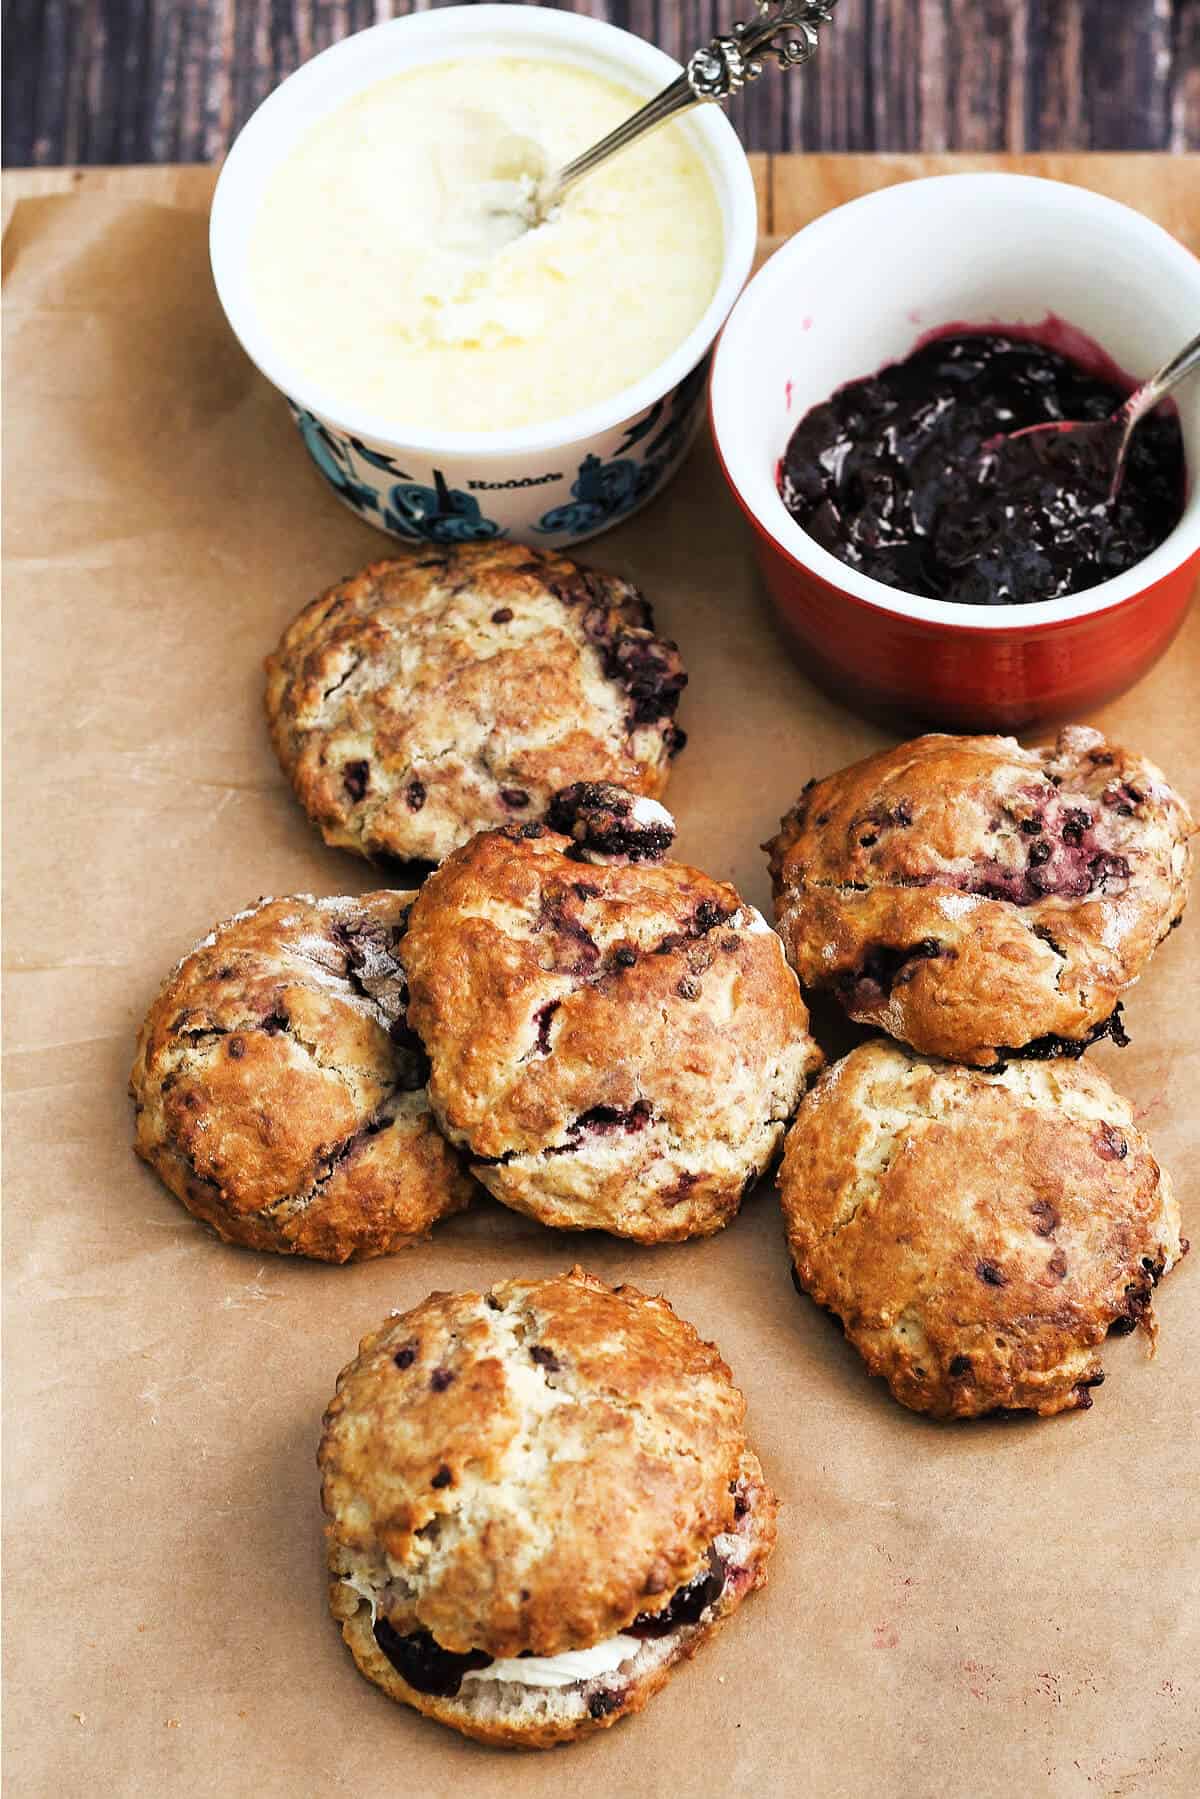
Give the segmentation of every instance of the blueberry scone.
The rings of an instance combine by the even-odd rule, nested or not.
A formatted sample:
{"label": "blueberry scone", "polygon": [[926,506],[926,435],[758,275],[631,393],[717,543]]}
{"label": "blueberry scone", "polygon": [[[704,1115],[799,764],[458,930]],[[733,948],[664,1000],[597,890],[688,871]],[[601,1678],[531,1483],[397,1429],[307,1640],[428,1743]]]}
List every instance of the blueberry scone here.
{"label": "blueberry scone", "polygon": [[672,757],[685,740],[674,720],[685,676],[675,644],[655,637],[650,607],[637,589],[623,580],[582,568],[560,556],[510,543],[422,549],[369,567],[325,592],[298,616],[267,663],[266,708],[275,749],[302,805],[329,844],[370,856],[436,861],[479,830],[502,822],[540,820],[552,793],[575,782],[600,779],[654,798],[665,789]]}
{"label": "blueberry scone", "polygon": [[545,1748],[610,1726],[644,1704],[764,1580],[776,1530],[776,1502],[743,1435],[744,1402],[718,1352],[660,1298],[605,1284],[577,1270],[554,1279],[506,1281],[485,1293],[436,1294],[367,1337],[338,1381],[319,1447],[332,1611],[360,1670],[392,1697],[484,1743]]}
{"label": "blueberry scone", "polygon": [[478,1179],[503,1203],[561,1229],[598,1228],[648,1243],[714,1233],[735,1215],[744,1193],[771,1161],[806,1083],[823,1059],[808,1031],[808,1014],[778,937],[733,888],[681,863],[657,859],[667,813],[644,799],[631,800],[625,821],[611,790],[592,787],[558,797],[550,810],[560,830],[537,824],[482,833],[448,858],[419,891],[401,951],[410,986],[409,1018],[431,1061],[430,1100],[444,1133],[465,1152]]}
{"label": "blueberry scone", "polygon": [[1076,1055],[1106,1033],[1122,1041],[1119,1000],[1182,915],[1188,892],[1191,815],[1155,765],[1085,727],[1071,727],[1053,745],[1026,751],[1013,738],[928,735],[881,753],[808,786],[769,845],[778,927],[803,984],[832,990],[848,1013],[925,1052],[987,1067],[1015,1051],[1027,1055]]}
{"label": "blueberry scone", "polygon": [[882,1375],[902,1405],[940,1417],[971,1417],[1002,1408],[1049,1414],[1091,1406],[1091,1390],[1105,1379],[1099,1353],[1106,1337],[1142,1329],[1154,1343],[1154,1287],[1187,1250],[1170,1181],[1135,1125],[1131,1107],[1088,1062],[1013,1061],[997,1072],[935,1061],[879,1039],[858,1048],[818,1079],[789,1134],[780,1175],[780,1192],[797,1283],[838,1318],[872,1374]]}
{"label": "blueberry scone", "polygon": [[474,1185],[436,1126],[427,1099],[425,1057],[406,1025],[404,976],[395,954],[413,894],[382,891],[358,899],[297,897],[264,901],[222,924],[181,962],[163,985],[141,1029],[130,1085],[136,1112],[135,1149],[185,1205],[230,1243],[335,1262],[386,1254],[425,1236],[434,1222],[467,1206]]}

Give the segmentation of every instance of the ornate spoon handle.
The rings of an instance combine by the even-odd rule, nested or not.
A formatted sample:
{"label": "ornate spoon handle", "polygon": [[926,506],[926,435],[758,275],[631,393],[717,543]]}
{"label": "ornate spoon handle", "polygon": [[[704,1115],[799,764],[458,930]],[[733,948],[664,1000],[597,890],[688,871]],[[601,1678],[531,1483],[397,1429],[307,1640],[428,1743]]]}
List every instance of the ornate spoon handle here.
{"label": "ornate spoon handle", "polygon": [[544,218],[562,199],[571,186],[619,151],[677,114],[707,101],[723,102],[763,72],[763,57],[770,56],[784,69],[808,63],[818,47],[818,26],[828,21],[838,0],[755,0],[761,16],[751,24],[735,23],[728,35],[718,35],[691,56],[683,73],[623,124],[542,183],[537,198],[538,215]]}
{"label": "ornate spoon handle", "polygon": [[1200,334],[1173,356],[1130,396],[1122,410],[1130,417],[1131,427],[1155,407],[1180,381],[1200,367]]}
{"label": "ornate spoon handle", "polygon": [[1121,430],[1109,492],[1110,503],[1115,499],[1122,481],[1134,428],[1169,393],[1185,378],[1200,368],[1200,335],[1197,335],[1134,391],[1114,415],[1112,422],[1120,424]]}

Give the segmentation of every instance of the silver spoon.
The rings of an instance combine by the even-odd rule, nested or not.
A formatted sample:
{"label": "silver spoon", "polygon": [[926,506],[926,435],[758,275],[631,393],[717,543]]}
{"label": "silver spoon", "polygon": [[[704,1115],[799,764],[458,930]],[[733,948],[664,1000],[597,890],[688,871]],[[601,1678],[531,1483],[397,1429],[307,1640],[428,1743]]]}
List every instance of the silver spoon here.
{"label": "silver spoon", "polygon": [[1106,419],[1098,421],[1054,421],[1033,426],[999,437],[985,447],[992,453],[1003,453],[1005,446],[1045,438],[1069,444],[1073,453],[1083,452],[1094,468],[1112,467],[1107,496],[1108,505],[1115,500],[1123,478],[1132,435],[1137,425],[1161,400],[1200,365],[1200,335],[1196,336],[1142,384]]}
{"label": "silver spoon", "polygon": [[773,56],[781,69],[804,65],[818,49],[818,26],[829,21],[837,0],[756,0],[760,16],[753,24],[735,23],[728,35],[718,35],[694,53],[679,76],[622,125],[541,183],[537,195],[537,214],[540,221],[560,203],[568,190],[601,164],[672,117],[704,102],[723,102],[763,72],[762,54]]}
{"label": "silver spoon", "polygon": [[546,175],[542,150],[531,138],[509,143],[509,158],[522,162],[527,193],[521,205],[502,209],[513,222],[512,237],[545,222],[571,188],[605,162],[676,115],[705,102],[722,103],[762,74],[765,56],[773,57],[781,69],[807,64],[818,47],[818,26],[830,19],[837,0],[755,0],[761,17],[751,24],[735,23],[728,34],[717,35],[692,55],[682,73],[635,114],[565,166]]}

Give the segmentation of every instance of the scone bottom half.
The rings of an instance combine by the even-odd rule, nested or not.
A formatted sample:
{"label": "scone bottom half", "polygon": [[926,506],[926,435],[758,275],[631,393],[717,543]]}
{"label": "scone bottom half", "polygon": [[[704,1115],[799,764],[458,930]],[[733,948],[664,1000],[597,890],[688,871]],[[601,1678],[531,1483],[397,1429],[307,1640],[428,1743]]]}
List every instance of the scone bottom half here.
{"label": "scone bottom half", "polygon": [[1188,895],[1192,822],[1187,806],[1154,764],[1086,727],[1067,727],[1053,744],[1026,751],[1013,738],[928,735],[889,749],[807,786],[768,845],[778,928],[804,987],[830,991],[848,1015],[926,1053],[977,1066],[998,1066],[1012,1057],[1073,1058],[1104,1037],[1125,1045],[1120,1002],[1159,945],[1181,922]]}
{"label": "scone bottom half", "polygon": [[882,1376],[901,1405],[940,1418],[973,1418],[989,1413],[1086,1411],[1105,1376],[1099,1354],[1106,1338],[1140,1330],[1156,1345],[1155,1288],[1188,1250],[1170,1180],[1135,1125],[1132,1108],[1089,1063],[1014,1061],[1001,1070],[981,1070],[922,1057],[896,1044],[876,1039],[827,1069],[809,1094],[788,1137],[779,1182],[795,1286],[835,1314],[871,1374]]}
{"label": "scone bottom half", "polygon": [[479,1741],[507,1747],[544,1748],[576,1740],[638,1710],[764,1580],[776,1533],[776,1502],[742,1433],[743,1402],[719,1354],[661,1300],[627,1286],[610,1288],[576,1268],[560,1278],[504,1282],[485,1293],[437,1294],[367,1338],[339,1381],[319,1449],[333,1613],[360,1670],[390,1696]]}
{"label": "scone bottom half", "polygon": [[775,1158],[808,1080],[824,1062],[780,938],[733,887],[666,855],[674,824],[661,807],[610,785],[587,782],[556,795],[548,822],[479,833],[431,874],[418,895],[400,951],[410,986],[408,1017],[430,1060],[429,1099],[443,1131],[496,1199],[556,1229],[602,1229],[641,1242],[681,1241],[722,1229]]}
{"label": "scone bottom half", "polygon": [[427,1101],[427,1062],[406,1021],[407,988],[397,952],[414,894],[386,891],[358,897],[264,899],[216,927],[166,978],[141,1027],[130,1083],[135,1112],[135,1149],[190,1211],[226,1241],[253,1249],[338,1263],[392,1253],[427,1236],[434,1223],[469,1205],[475,1185],[437,1126]]}
{"label": "scone bottom half", "polygon": [[554,792],[575,784],[615,782],[651,800],[662,795],[686,736],[674,720],[687,677],[675,642],[656,636],[651,605],[634,585],[527,545],[497,542],[421,548],[370,566],[328,590],[298,614],[267,663],[266,711],[274,748],[300,802],[328,844],[371,858],[433,865],[480,829],[542,821]]}

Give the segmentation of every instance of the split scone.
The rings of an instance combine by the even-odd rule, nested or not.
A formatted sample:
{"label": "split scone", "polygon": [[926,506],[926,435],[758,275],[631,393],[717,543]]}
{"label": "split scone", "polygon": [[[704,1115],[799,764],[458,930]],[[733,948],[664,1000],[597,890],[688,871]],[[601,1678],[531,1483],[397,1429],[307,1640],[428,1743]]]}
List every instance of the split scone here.
{"label": "split scone", "polygon": [[771,1162],[809,1077],[822,1063],[799,989],[777,936],[733,888],[681,863],[655,859],[671,821],[662,808],[591,785],[558,796],[549,811],[559,830],[536,824],[480,834],[449,857],[420,890],[401,950],[410,988],[408,1016],[430,1059],[429,1098],[445,1135],[466,1152],[475,1175],[503,1203],[560,1229],[598,1228],[645,1242],[674,1241],[717,1231],[735,1215],[744,1193]]}
{"label": "split scone", "polygon": [[426,1095],[426,1058],[405,1024],[405,978],[395,954],[413,894],[381,891],[358,898],[265,900],[220,925],[177,966],[157,995],[140,1032],[130,1086],[136,1113],[135,1148],[178,1198],[228,1242],[335,1262],[387,1254],[427,1235],[434,1222],[467,1206],[474,1184],[436,1127]]}
{"label": "split scone", "polygon": [[1050,1414],[1091,1406],[1090,1390],[1104,1380],[1099,1351],[1107,1335],[1143,1329],[1154,1342],[1153,1288],[1186,1251],[1172,1187],[1134,1123],[1131,1107],[1089,1063],[1016,1061],[996,1072],[928,1060],[879,1039],[856,1049],[817,1081],[789,1134],[778,1182],[797,1283],[838,1317],[871,1373],[882,1375],[901,1404],[940,1417],[973,1417],[1000,1408]]}
{"label": "split scone", "polygon": [[744,1401],[722,1359],[665,1301],[627,1286],[612,1289],[578,1269],[557,1278],[503,1282],[486,1293],[436,1294],[363,1340],[357,1358],[340,1374],[318,1452],[334,1615],[361,1671],[393,1697],[479,1741],[540,1749],[574,1740],[639,1709],[759,1585],[775,1540],[776,1502],[743,1435]]}
{"label": "split scone", "polygon": [[673,721],[686,678],[675,644],[655,636],[651,608],[637,589],[623,580],[582,568],[561,556],[515,544],[491,543],[419,550],[369,567],[329,589],[300,613],[267,663],[266,708],[275,749],[302,805],[329,844],[370,856],[435,861],[490,824],[542,819],[552,792],[580,780],[613,781],[652,798],[662,792],[684,736]]}
{"label": "split scone", "polygon": [[1179,922],[1187,899],[1191,816],[1156,766],[1085,727],[1071,727],[1051,746],[1025,751],[1013,738],[928,735],[873,756],[807,787],[769,845],[779,931],[804,986],[832,990],[849,1015],[931,1054],[986,1067],[1008,1055],[1076,1055],[1106,1033],[1123,1042],[1118,1003],[1164,937]]}

